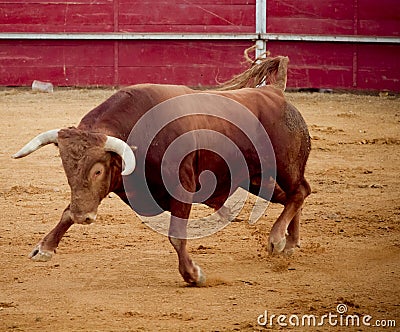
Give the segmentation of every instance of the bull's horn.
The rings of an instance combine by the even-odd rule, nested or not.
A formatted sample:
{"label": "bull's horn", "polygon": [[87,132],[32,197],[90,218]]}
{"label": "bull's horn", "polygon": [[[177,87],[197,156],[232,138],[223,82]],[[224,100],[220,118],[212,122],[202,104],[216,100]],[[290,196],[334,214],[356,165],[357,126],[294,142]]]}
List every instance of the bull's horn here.
{"label": "bull's horn", "polygon": [[21,158],[26,156],[37,150],[42,147],[48,144],[55,143],[57,143],[59,129],[53,129],[55,130],[50,130],[42,133],[37,136],[34,138],[20,150],[11,157],[13,158]]}
{"label": "bull's horn", "polygon": [[122,140],[111,136],[107,136],[107,139],[104,148],[107,152],[108,151],[114,152],[121,156],[124,163],[124,168],[121,175],[127,175],[131,174],[134,170],[136,165],[136,159],[134,154],[130,146]]}

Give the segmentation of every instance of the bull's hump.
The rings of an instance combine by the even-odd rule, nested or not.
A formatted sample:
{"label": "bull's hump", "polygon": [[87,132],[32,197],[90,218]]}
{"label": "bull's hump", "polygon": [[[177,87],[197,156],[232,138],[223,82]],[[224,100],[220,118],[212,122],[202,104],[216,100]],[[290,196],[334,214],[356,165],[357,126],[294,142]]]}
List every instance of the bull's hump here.
{"label": "bull's hump", "polygon": [[154,98],[164,100],[177,96],[195,92],[187,86],[181,85],[177,85],[155,84],[146,83],[144,84],[139,84],[127,87],[120,90],[120,91],[125,92],[129,94],[143,93]]}
{"label": "bull's hump", "polygon": [[246,107],[251,111],[258,116],[260,114],[268,114],[278,116],[280,115],[285,104],[285,100],[284,95],[282,91],[272,86],[271,85],[255,88],[245,88],[237,90],[217,91],[213,91],[212,93],[226,97],[236,101]]}

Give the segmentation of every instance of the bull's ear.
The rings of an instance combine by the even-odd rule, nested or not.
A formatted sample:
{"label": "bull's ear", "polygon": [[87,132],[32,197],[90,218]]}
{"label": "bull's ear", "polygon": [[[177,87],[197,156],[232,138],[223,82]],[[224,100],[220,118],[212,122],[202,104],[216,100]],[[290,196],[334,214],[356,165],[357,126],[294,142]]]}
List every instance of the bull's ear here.
{"label": "bull's ear", "polygon": [[130,145],[130,148],[133,150],[131,151],[135,151],[139,148],[136,146]]}

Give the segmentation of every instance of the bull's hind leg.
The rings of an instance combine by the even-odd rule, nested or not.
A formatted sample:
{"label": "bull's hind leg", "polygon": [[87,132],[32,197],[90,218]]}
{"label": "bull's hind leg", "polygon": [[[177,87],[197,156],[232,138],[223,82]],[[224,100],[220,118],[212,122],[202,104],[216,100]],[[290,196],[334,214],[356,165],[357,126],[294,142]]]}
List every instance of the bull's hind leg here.
{"label": "bull's hind leg", "polygon": [[[284,250],[285,254],[291,255],[295,248],[300,248],[300,222],[301,210],[296,213],[296,214],[289,224],[287,229],[286,236],[286,244]],[[286,194],[276,182],[275,185],[273,196],[271,200],[273,203],[277,203],[281,204],[285,206],[287,201]]]}
{"label": "bull's hind leg", "polygon": [[199,286],[205,283],[205,277],[200,267],[192,261],[188,253],[186,245],[187,245],[187,225],[191,207],[190,204],[183,203],[173,199],[171,205],[171,217],[169,231],[169,241],[173,246],[177,253],[179,262],[179,271],[185,281],[192,285]]}
{"label": "bull's hind leg", "polygon": [[298,211],[290,222],[287,229],[286,238],[286,242],[285,246],[284,251],[285,254],[289,255],[293,254],[293,253],[296,248],[300,248],[300,225],[301,207],[299,211]]}
{"label": "bull's hind leg", "polygon": [[[285,243],[284,252],[289,255],[293,253],[293,251],[296,247],[300,247],[299,225],[301,212],[299,211],[293,218],[290,222],[287,228],[285,239]],[[273,185],[273,194],[270,200],[273,204],[274,203],[282,204],[284,207],[287,203],[287,195],[277,183],[272,179],[267,182],[262,184],[263,188],[266,189],[264,192],[269,193]],[[258,196],[260,192],[260,183],[255,181],[250,188],[250,192]],[[268,199],[268,197],[264,197],[262,198]]]}
{"label": "bull's hind leg", "polygon": [[50,260],[56,249],[61,239],[66,232],[73,224],[73,222],[70,216],[69,205],[64,211],[62,215],[61,219],[57,225],[35,246],[34,250],[30,253],[29,258],[35,261],[46,261]]}
{"label": "bull's hind leg", "polygon": [[269,236],[268,245],[268,251],[271,253],[280,253],[284,251],[288,253],[291,253],[295,247],[299,246],[299,227],[301,211],[305,198],[310,194],[311,190],[309,185],[305,179],[303,179],[297,189],[290,194],[285,195],[284,209],[279,217],[273,226]]}

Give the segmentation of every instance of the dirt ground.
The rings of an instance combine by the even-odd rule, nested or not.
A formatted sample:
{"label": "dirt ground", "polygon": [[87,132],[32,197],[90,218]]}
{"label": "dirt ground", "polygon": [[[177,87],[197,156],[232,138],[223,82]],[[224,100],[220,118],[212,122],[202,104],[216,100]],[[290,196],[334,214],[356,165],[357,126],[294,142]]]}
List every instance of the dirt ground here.
{"label": "dirt ground", "polygon": [[[237,220],[216,234],[190,242],[190,251],[193,259],[202,267],[208,279],[205,287],[188,287],[179,276],[176,255],[167,238],[146,227],[130,208],[116,197],[105,198],[100,208],[97,222],[91,226],[74,225],[62,240],[56,255],[48,263],[35,263],[27,258],[34,245],[56,224],[69,200],[69,190],[56,147],[48,146],[23,159],[13,161],[10,156],[35,135],[45,130],[76,125],[84,114],[112,94],[114,90],[56,90],[52,95],[17,89],[2,89],[0,93],[0,251],[0,331],[264,331],[378,331],[399,331],[400,325],[400,98],[388,95],[364,96],[346,94],[288,93],[287,97],[301,110],[309,126],[313,146],[306,173],[313,190],[304,207],[301,225],[302,247],[290,257],[270,257],[266,252],[266,241],[270,228],[281,210],[281,206],[271,204],[263,218],[251,226],[245,219],[251,205],[246,207]],[[315,315],[320,326],[312,327],[302,324],[303,315]],[[360,318],[359,327],[356,321],[346,320],[349,315]],[[397,327],[377,328],[378,324],[392,326],[395,320]],[[342,315],[336,310],[347,309]]]}

